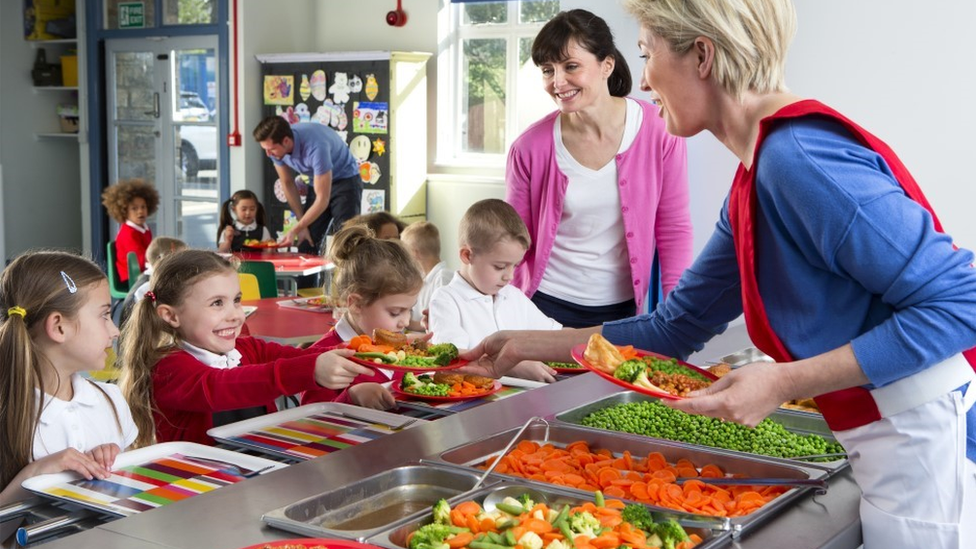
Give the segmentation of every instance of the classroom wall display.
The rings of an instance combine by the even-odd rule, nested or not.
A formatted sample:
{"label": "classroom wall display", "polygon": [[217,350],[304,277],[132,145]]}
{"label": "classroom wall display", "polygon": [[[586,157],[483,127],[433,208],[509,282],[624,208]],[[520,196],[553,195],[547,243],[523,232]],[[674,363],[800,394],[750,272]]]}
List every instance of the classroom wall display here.
{"label": "classroom wall display", "polygon": [[388,133],[388,104],[385,102],[354,102],[353,107],[353,132],[364,133],[384,134]]}
{"label": "classroom wall display", "polygon": [[290,75],[265,75],[263,89],[264,105],[294,105],[294,76]]}
{"label": "classroom wall display", "polygon": [[372,189],[364,189],[362,195],[362,206],[361,211],[363,214],[372,213],[383,211],[385,200],[385,191]]}

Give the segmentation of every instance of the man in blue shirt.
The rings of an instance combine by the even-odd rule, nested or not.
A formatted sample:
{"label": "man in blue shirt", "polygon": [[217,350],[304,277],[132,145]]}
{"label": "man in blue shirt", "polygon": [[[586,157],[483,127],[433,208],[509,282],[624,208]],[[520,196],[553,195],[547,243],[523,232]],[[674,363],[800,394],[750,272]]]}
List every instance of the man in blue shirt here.
{"label": "man in blue shirt", "polygon": [[[279,242],[289,244],[299,239],[299,252],[318,253],[330,226],[338,228],[347,220],[360,213],[362,188],[357,161],[352,155],[343,139],[330,127],[315,123],[302,123],[291,126],[280,116],[270,116],[260,122],[253,133],[255,139],[273,162],[290,208],[298,218],[298,222],[288,231],[281,236]],[[303,208],[295,180],[295,173],[303,174],[313,179],[306,200],[307,210]]]}

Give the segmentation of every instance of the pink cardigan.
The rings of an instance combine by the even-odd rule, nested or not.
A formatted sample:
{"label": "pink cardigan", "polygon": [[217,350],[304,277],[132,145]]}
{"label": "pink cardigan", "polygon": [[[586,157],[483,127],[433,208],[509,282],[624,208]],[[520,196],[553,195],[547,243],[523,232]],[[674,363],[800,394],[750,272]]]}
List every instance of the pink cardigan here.
{"label": "pink cardigan", "polygon": [[[682,272],[692,262],[692,227],[690,218],[685,141],[666,133],[664,121],[658,116],[658,107],[636,99],[643,109],[642,126],[630,147],[616,158],[621,209],[637,309],[635,313],[640,313],[647,296],[654,251],[658,252],[665,296],[675,286]],[[510,150],[506,170],[506,199],[518,212],[526,224],[533,243],[515,273],[513,283],[531,297],[537,290],[548,262],[562,212],[568,179],[557,167],[553,133],[558,110],[532,125],[515,141]]]}

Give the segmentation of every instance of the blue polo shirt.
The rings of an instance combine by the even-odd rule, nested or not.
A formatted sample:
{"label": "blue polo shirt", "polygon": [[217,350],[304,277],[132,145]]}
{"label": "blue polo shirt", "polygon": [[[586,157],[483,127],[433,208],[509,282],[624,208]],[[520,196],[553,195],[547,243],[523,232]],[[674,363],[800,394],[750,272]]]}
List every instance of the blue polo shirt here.
{"label": "blue polo shirt", "polygon": [[291,153],[284,156],[282,160],[272,159],[275,165],[287,165],[299,173],[312,177],[332,172],[333,180],[345,179],[359,174],[358,163],[350,152],[346,143],[332,128],[316,123],[300,123],[291,126],[293,134],[294,147]]}

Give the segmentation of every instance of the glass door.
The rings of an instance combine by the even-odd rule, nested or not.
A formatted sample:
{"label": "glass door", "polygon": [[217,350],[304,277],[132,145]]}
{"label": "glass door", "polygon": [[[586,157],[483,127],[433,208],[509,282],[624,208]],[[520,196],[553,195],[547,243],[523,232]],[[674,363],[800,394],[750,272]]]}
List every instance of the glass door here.
{"label": "glass door", "polygon": [[106,41],[106,74],[109,175],[112,182],[130,178],[141,178],[155,185],[160,195],[160,207],[150,222],[154,234],[178,237],[194,247],[215,247],[219,204],[217,162],[219,146],[216,76],[216,37],[183,37],[159,39],[120,39]]}

